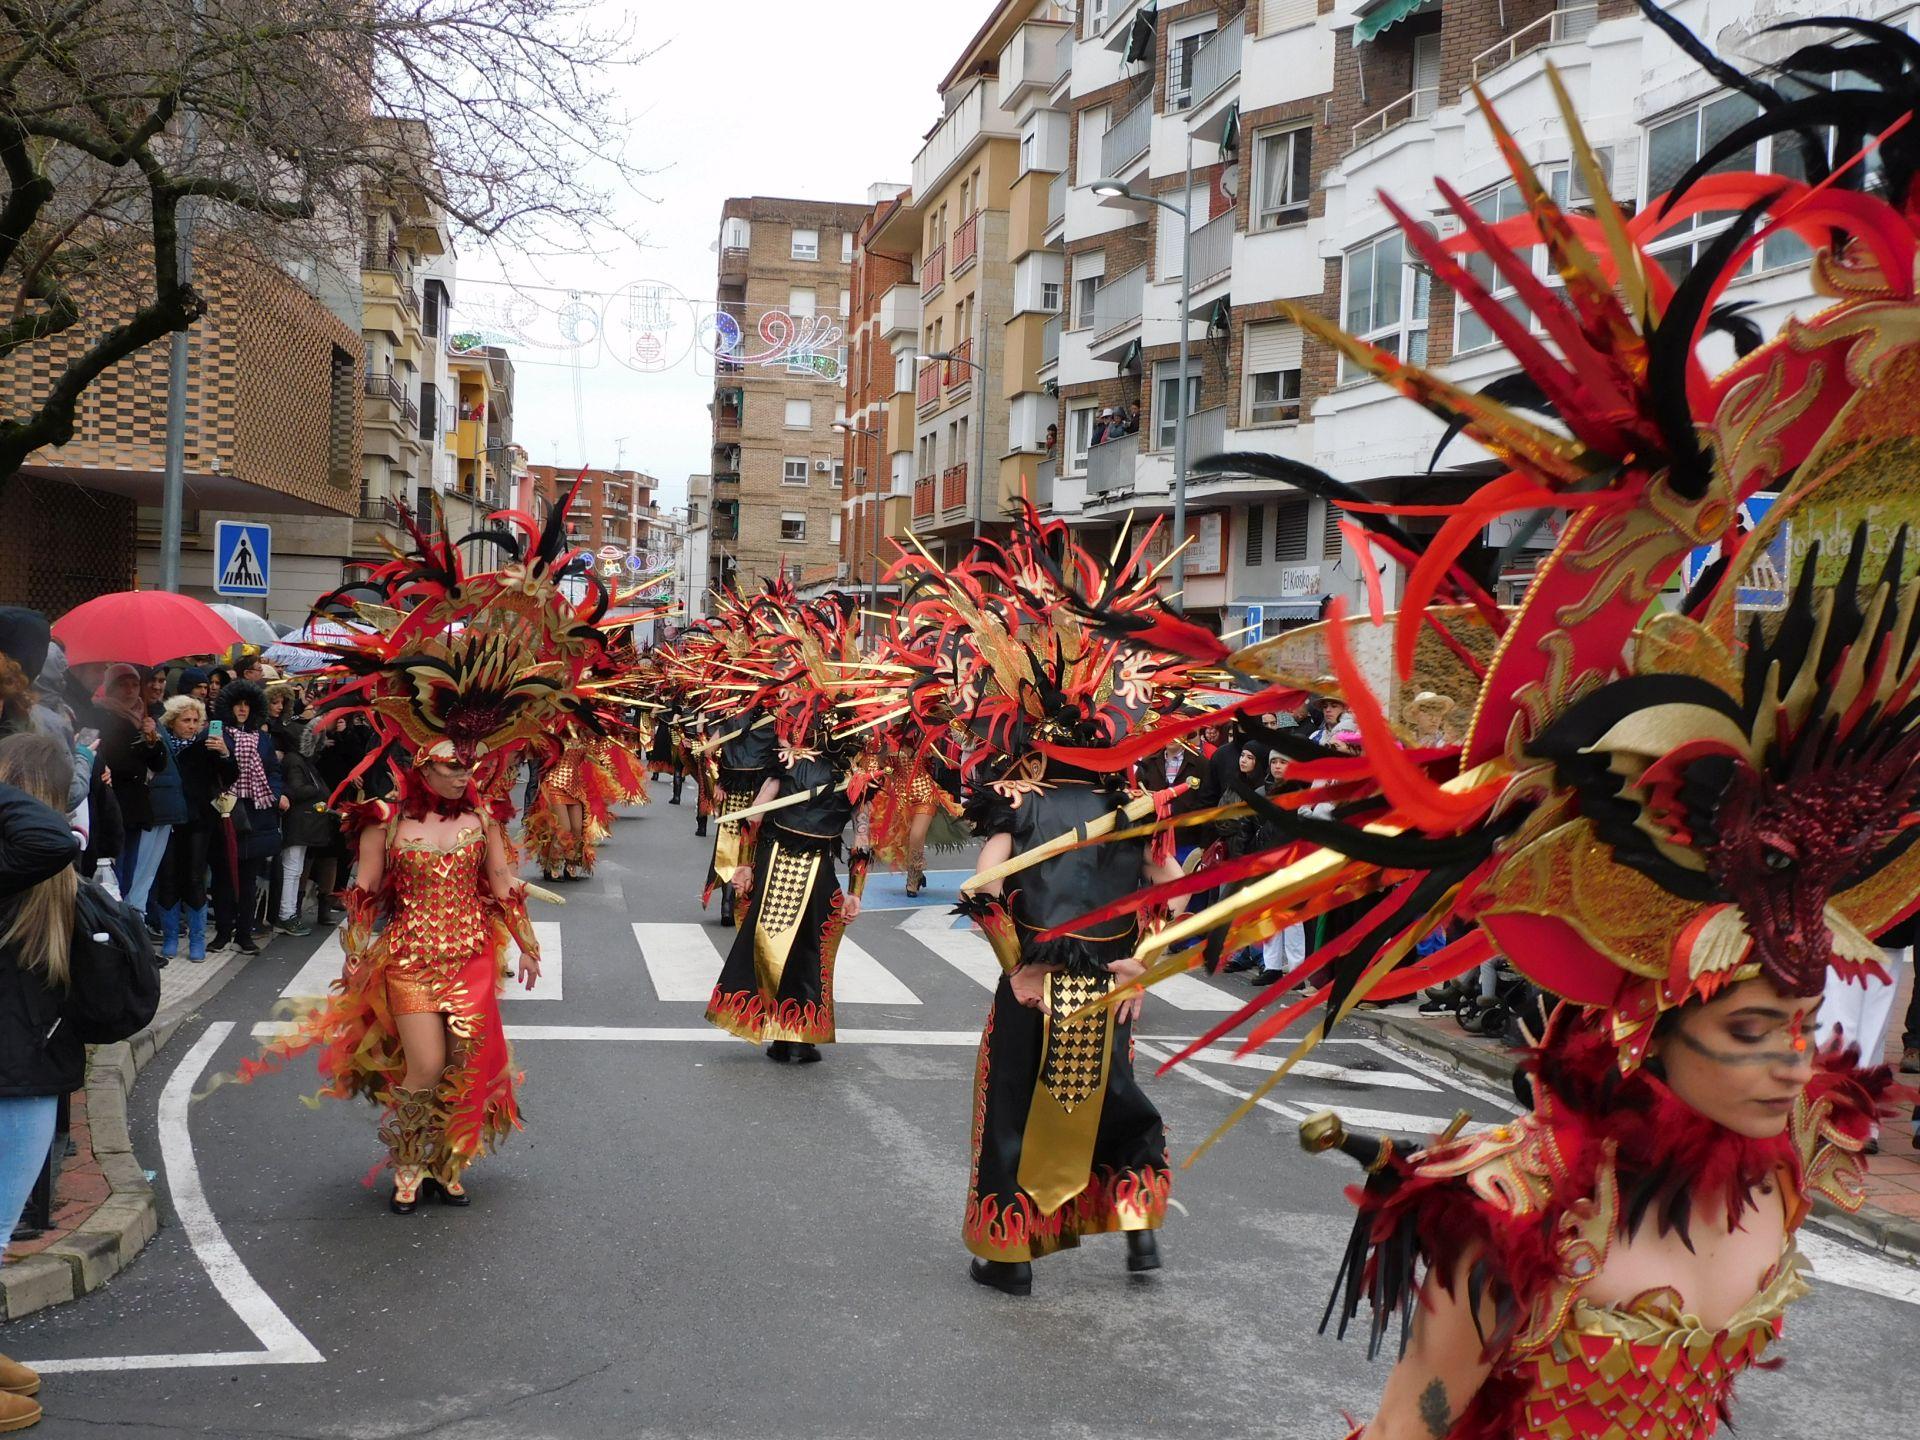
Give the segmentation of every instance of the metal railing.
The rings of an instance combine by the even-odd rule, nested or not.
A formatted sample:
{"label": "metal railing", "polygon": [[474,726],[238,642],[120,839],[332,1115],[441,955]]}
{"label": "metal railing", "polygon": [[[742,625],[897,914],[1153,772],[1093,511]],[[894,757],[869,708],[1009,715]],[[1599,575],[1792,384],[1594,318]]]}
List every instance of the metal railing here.
{"label": "metal railing", "polygon": [[1058,363],[1063,322],[1061,316],[1055,314],[1042,325],[1040,366],[1044,367]]}
{"label": "metal railing", "polygon": [[1043,509],[1053,506],[1058,461],[1052,457],[1039,462],[1036,467],[1030,490],[1031,497],[1036,507]]}
{"label": "metal railing", "polygon": [[1437,106],[1438,87],[1430,86],[1415,89],[1391,102],[1352,127],[1351,148],[1355,148],[1409,121],[1430,116]]}
{"label": "metal railing", "polygon": [[368,372],[364,376],[364,394],[370,398],[383,399],[397,407],[403,407],[407,400],[405,389],[400,382],[391,372],[377,373]]}
{"label": "metal railing", "polygon": [[410,397],[404,397],[401,403],[402,416],[405,427],[411,430],[417,429],[420,418],[418,403]]}
{"label": "metal railing", "polygon": [[933,295],[943,286],[946,275],[944,245],[935,247],[922,256],[920,290],[923,299]]}
{"label": "metal railing", "polygon": [[1191,283],[1197,287],[1229,272],[1233,266],[1233,249],[1236,213],[1230,209],[1193,232],[1191,239]]}
{"label": "metal railing", "polygon": [[1101,138],[1101,172],[1108,176],[1118,175],[1128,166],[1145,155],[1149,146],[1153,108],[1153,96],[1149,95],[1109,127]]}
{"label": "metal railing", "polygon": [[1086,488],[1089,494],[1104,493],[1133,487],[1139,444],[1139,434],[1133,433],[1093,446],[1089,450]]}
{"label": "metal railing", "polygon": [[1472,74],[1476,81],[1534,49],[1584,37],[1597,23],[1598,3],[1562,7],[1529,24],[1475,56],[1472,62]]}
{"label": "metal railing", "polygon": [[1143,264],[1120,276],[1103,281],[1095,295],[1092,328],[1095,341],[1140,323],[1143,313],[1147,266]]}
{"label": "metal railing", "polygon": [[916,395],[918,407],[923,408],[938,403],[940,396],[941,367],[937,364],[927,364],[919,371]]}
{"label": "metal railing", "polygon": [[941,477],[941,504],[944,509],[954,509],[966,506],[968,495],[968,465],[964,463],[946,468]]}
{"label": "metal railing", "polygon": [[928,519],[934,514],[935,478],[927,475],[916,480],[914,486],[912,512],[916,520]]}
{"label": "metal railing", "polygon": [[1073,49],[1075,41],[1075,24],[1069,24],[1062,32],[1056,43],[1056,55],[1059,75],[1064,77],[1071,73],[1073,61]]}
{"label": "metal railing", "polygon": [[744,247],[726,247],[721,250],[719,270],[721,278],[725,280],[731,275],[737,275],[740,279],[744,279],[748,268],[749,250]]}
{"label": "metal railing", "polygon": [[949,389],[960,389],[965,387],[972,378],[972,341],[970,337],[951,350],[952,357],[944,363],[944,385]]}
{"label": "metal railing", "polygon": [[952,273],[957,276],[977,259],[980,211],[976,211],[961,222],[954,234],[952,242]]}
{"label": "metal railing", "polygon": [[1062,172],[1055,175],[1049,183],[1047,196],[1046,225],[1049,228],[1064,221],[1065,216],[1067,192],[1069,188],[1066,174]]}
{"label": "metal railing", "polygon": [[363,495],[358,506],[357,519],[374,522],[398,523],[398,513],[393,501],[385,496],[369,496]]}
{"label": "metal railing", "polygon": [[413,287],[411,274],[403,274],[398,285],[399,300],[402,306],[418,321],[422,313],[422,304],[418,291]]}
{"label": "metal railing", "polygon": [[1244,11],[1219,30],[1196,50],[1190,63],[1188,106],[1200,105],[1241,74],[1246,18]]}

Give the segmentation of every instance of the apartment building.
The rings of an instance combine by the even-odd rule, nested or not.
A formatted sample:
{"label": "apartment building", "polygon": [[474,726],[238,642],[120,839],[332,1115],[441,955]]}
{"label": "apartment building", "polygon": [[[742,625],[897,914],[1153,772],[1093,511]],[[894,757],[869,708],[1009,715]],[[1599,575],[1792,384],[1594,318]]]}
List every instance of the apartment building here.
{"label": "apartment building", "polygon": [[[896,485],[888,432],[896,417],[910,436],[914,409],[896,380],[896,366],[904,359],[910,376],[914,338],[918,332],[919,303],[912,250],[890,251],[879,242],[879,233],[894,213],[911,205],[905,186],[881,185],[868,192],[872,207],[854,232],[849,279],[848,357],[842,405],[843,469],[846,479],[842,497],[840,573],[848,587],[878,596],[881,578],[895,555],[887,537],[903,528],[913,477],[904,472]],[[907,335],[905,347],[896,354],[893,336]],[[909,438],[901,445],[903,461],[912,448]],[[898,313],[902,304],[910,308],[910,317]]]}
{"label": "apartment building", "polygon": [[792,579],[817,566],[839,567],[845,470],[842,433],[836,430],[847,358],[842,341],[849,312],[848,285],[856,232],[871,205],[754,197],[729,199],[723,207],[718,238],[717,312],[721,341],[716,348],[713,420],[713,546],[723,581],[749,588],[784,574]]}
{"label": "apartment building", "polygon": [[687,480],[687,513],[681,564],[674,583],[675,598],[680,604],[679,623],[689,624],[704,617],[708,612],[710,594],[720,580],[716,570],[712,530],[712,480],[709,474],[693,474]]}
{"label": "apartment building", "polygon": [[604,561],[620,556],[644,554],[651,537],[646,519],[658,481],[638,470],[531,464],[526,467],[534,515],[542,521],[561,497],[579,485],[568,518],[572,544],[591,550]]}

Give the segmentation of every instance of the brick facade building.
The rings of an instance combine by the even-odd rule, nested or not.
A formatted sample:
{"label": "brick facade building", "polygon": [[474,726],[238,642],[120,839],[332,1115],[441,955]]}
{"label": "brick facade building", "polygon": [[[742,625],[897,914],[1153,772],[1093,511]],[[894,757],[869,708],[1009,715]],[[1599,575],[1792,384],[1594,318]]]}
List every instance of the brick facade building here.
{"label": "brick facade building", "polygon": [[882,323],[883,300],[889,293],[914,282],[912,254],[888,250],[879,240],[879,232],[893,214],[911,203],[909,193],[897,191],[879,198],[855,232],[849,279],[848,359],[842,406],[848,427],[843,433],[842,465],[844,474],[841,560],[847,584],[871,593],[894,556],[887,542],[889,511],[910,501],[910,482],[900,489],[898,506],[893,505],[895,489],[886,439],[891,403],[895,396],[896,351]]}

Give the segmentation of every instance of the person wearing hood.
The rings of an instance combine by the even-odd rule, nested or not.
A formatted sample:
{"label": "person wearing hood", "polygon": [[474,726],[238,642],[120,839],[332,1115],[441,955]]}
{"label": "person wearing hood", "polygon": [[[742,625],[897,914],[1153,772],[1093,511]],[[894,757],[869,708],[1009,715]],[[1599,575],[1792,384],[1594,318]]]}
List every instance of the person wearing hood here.
{"label": "person wearing hood", "polygon": [[209,678],[206,669],[190,666],[182,669],[174,679],[171,689],[171,695],[187,695],[201,702],[203,706],[209,703]]}
{"label": "person wearing hood", "polygon": [[181,932],[186,931],[190,961],[201,962],[207,957],[206,929],[209,861],[224,826],[215,801],[237,783],[239,772],[225,739],[207,734],[206,707],[191,695],[177,694],[168,700],[162,724],[180,787],[180,803],[185,818],[174,828],[155,891],[162,921],[164,957],[176,956]]}
{"label": "person wearing hood", "polygon": [[22,607],[0,607],[0,736],[36,729],[37,688],[52,649],[49,625],[39,612]]}
{"label": "person wearing hood", "polygon": [[166,769],[168,750],[144,702],[142,676],[133,664],[111,664],[93,698],[100,730],[96,764],[106,770],[122,824],[122,844],[114,860],[122,896],[136,911],[143,912],[164,851],[167,830],[156,825],[149,794],[149,779]]}
{"label": "person wearing hood", "polygon": [[224,798],[225,818],[212,855],[215,949],[230,944],[249,955],[260,952],[253,931],[259,886],[280,846],[280,812],[289,806],[282,793],[282,769],[278,753],[266,728],[265,694],[259,686],[243,680],[231,682],[221,690],[213,713],[237,768],[237,777]]}

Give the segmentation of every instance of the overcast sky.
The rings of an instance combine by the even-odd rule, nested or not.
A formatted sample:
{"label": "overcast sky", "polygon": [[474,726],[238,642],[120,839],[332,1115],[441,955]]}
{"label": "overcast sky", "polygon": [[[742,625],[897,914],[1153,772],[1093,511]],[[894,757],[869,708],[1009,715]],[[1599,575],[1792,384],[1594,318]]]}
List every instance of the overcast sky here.
{"label": "overcast sky", "polygon": [[[655,173],[642,183],[647,195],[624,194],[616,201],[620,233],[604,237],[599,256],[557,259],[462,246],[454,326],[526,336],[511,346],[516,366],[514,434],[536,463],[636,467],[661,479],[660,503],[683,503],[687,475],[709,470],[711,365],[695,363],[692,313],[713,306],[719,209],[728,196],[757,194],[861,202],[872,182],[908,183],[913,155],[940,112],[936,86],[989,12],[987,0],[941,5],[918,0],[693,0],[638,10],[641,33],[658,52],[618,77],[631,123],[628,160]],[[652,304],[655,284],[670,287],[692,304]],[[568,336],[590,336],[604,315],[604,343],[572,344]],[[638,342],[655,371],[623,363]],[[632,5],[608,4],[608,16],[634,13]]]}

